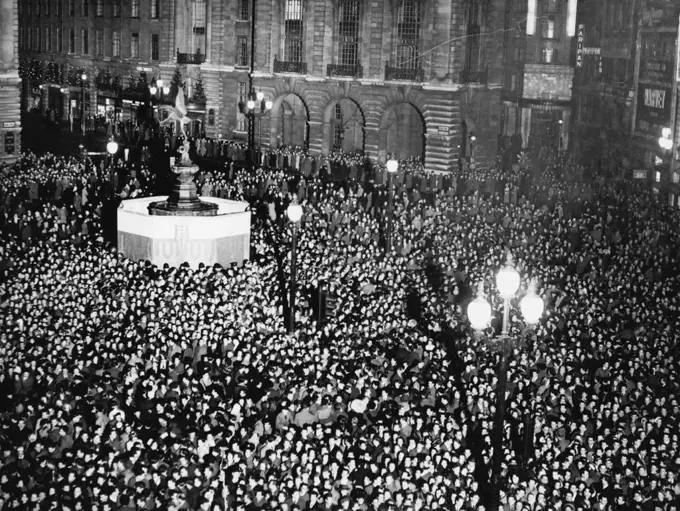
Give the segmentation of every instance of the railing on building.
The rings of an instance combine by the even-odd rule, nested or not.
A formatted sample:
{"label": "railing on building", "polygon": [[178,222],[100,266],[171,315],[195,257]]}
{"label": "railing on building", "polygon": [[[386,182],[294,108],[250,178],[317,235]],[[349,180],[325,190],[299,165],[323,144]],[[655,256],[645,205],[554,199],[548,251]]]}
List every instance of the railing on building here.
{"label": "railing on building", "polygon": [[421,68],[403,68],[390,66],[389,61],[385,64],[385,81],[390,81],[394,80],[405,81],[424,82],[424,70]]}
{"label": "railing on building", "polygon": [[307,62],[288,61],[278,60],[278,56],[275,56],[274,63],[274,73],[286,73],[307,74]]}
{"label": "railing on building", "polygon": [[360,64],[354,65],[328,64],[327,69],[327,77],[342,77],[363,78],[363,68]]}
{"label": "railing on building", "polygon": [[206,56],[201,53],[200,49],[195,52],[197,53],[180,53],[179,48],[177,50],[177,63],[180,64],[195,65],[199,65],[205,62]]}
{"label": "railing on building", "polygon": [[488,84],[488,70],[484,70],[462,70],[460,73],[460,81],[463,83],[473,83]]}

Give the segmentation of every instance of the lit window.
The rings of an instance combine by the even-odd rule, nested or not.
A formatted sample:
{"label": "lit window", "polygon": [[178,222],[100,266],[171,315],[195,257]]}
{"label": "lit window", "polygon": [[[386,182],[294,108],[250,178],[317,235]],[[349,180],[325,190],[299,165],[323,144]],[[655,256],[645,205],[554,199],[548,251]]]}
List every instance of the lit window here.
{"label": "lit window", "polygon": [[121,0],[113,0],[113,9],[112,13],[113,17],[120,17],[121,9]]}
{"label": "lit window", "polygon": [[556,34],[555,25],[556,25],[555,21],[551,20],[545,20],[543,24],[543,30],[542,37],[546,39],[554,39]]}
{"label": "lit window", "polygon": [[247,66],[249,61],[248,56],[248,41],[247,37],[237,37],[237,66]]}
{"label": "lit window", "polygon": [[355,67],[358,63],[359,35],[359,31],[360,9],[358,0],[343,0],[340,6],[339,12],[338,41],[338,63],[344,66]]}
{"label": "lit window", "polygon": [[528,0],[528,4],[526,24],[526,33],[529,35],[534,35],[536,28],[536,6],[537,0]]}
{"label": "lit window", "polygon": [[574,37],[576,33],[576,24],[577,4],[577,0],[568,0],[567,17],[566,25],[567,37]]}
{"label": "lit window", "polygon": [[121,57],[121,35],[120,31],[114,30],[112,34],[112,57]]}
{"label": "lit window", "polygon": [[151,0],[150,11],[150,18],[153,19],[158,19],[159,17],[159,0]]}
{"label": "lit window", "polygon": [[132,33],[131,36],[131,50],[130,52],[131,58],[139,58],[139,33]]}
{"label": "lit window", "polygon": [[419,0],[401,0],[399,7],[397,33],[397,66],[401,68],[414,69],[418,67],[418,46],[420,34],[420,4]]}
{"label": "lit window", "polygon": [[[236,110],[237,114],[237,119],[236,131],[246,131],[247,128],[246,123],[246,116],[242,113],[238,105]],[[238,102],[242,104],[247,100],[247,82],[238,82]]]}
{"label": "lit window", "polygon": [[286,61],[297,62],[302,62],[303,50],[303,23],[302,0],[287,0],[285,14],[285,49],[284,53]]}
{"label": "lit window", "polygon": [[249,0],[238,0],[238,9],[237,16],[239,20],[249,20],[250,18]]}
{"label": "lit window", "polygon": [[96,2],[95,13],[97,17],[102,17],[103,15],[103,0],[97,0]]}
{"label": "lit window", "polygon": [[193,19],[193,33],[201,35],[205,34],[206,22],[206,4],[205,0],[194,0]]}
{"label": "lit window", "polygon": [[139,4],[139,0],[131,0],[131,17],[135,18],[139,18],[139,9],[140,5]]}

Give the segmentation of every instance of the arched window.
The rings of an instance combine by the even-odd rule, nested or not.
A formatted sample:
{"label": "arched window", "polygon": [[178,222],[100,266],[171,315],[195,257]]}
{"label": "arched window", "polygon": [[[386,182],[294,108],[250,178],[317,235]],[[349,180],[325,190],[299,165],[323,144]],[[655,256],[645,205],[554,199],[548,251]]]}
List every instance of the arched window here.
{"label": "arched window", "polygon": [[420,0],[401,0],[399,6],[397,30],[397,67],[401,68],[412,69],[419,67],[418,56],[418,50],[420,34]]}
{"label": "arched window", "polygon": [[286,0],[285,15],[285,33],[284,60],[291,62],[302,62],[303,50],[303,23],[302,0]]}
{"label": "arched window", "polygon": [[359,50],[360,18],[360,9],[359,0],[343,0],[339,6],[338,47],[338,65],[355,67],[359,62],[358,54]]}

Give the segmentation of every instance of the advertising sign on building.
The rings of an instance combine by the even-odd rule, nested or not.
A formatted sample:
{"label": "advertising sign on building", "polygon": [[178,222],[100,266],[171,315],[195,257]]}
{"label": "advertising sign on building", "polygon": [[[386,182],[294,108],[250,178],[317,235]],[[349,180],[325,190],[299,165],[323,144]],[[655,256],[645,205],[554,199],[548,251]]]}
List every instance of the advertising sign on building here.
{"label": "advertising sign on building", "polygon": [[576,68],[581,68],[583,65],[583,59],[584,37],[584,33],[585,31],[584,24],[578,24],[577,37],[576,62]]}
{"label": "advertising sign on building", "polygon": [[641,36],[640,68],[637,95],[635,134],[651,141],[656,144],[661,136],[663,128],[671,128],[672,122],[673,87],[675,72],[674,64],[675,50],[675,34],[667,34],[652,33]]}

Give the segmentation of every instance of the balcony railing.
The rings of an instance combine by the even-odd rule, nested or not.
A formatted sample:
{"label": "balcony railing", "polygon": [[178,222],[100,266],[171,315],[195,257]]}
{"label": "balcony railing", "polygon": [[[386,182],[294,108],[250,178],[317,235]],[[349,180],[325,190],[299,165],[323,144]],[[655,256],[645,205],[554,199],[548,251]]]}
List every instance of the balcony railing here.
{"label": "balcony railing", "polygon": [[177,64],[199,65],[205,62],[206,56],[202,54],[199,49],[196,53],[180,53],[178,47],[177,52]]}
{"label": "balcony railing", "polygon": [[424,82],[424,70],[421,68],[405,68],[393,67],[387,62],[385,66],[385,80],[387,81],[396,80],[405,81]]}
{"label": "balcony railing", "polygon": [[327,77],[344,77],[363,78],[363,69],[361,65],[351,65],[329,64],[327,67]]}
{"label": "balcony railing", "polygon": [[274,63],[274,73],[286,73],[307,74],[307,62],[288,61],[284,61],[280,60],[275,56]]}
{"label": "balcony railing", "polygon": [[462,70],[460,73],[460,81],[463,83],[474,83],[487,84],[488,80],[488,70]]}

